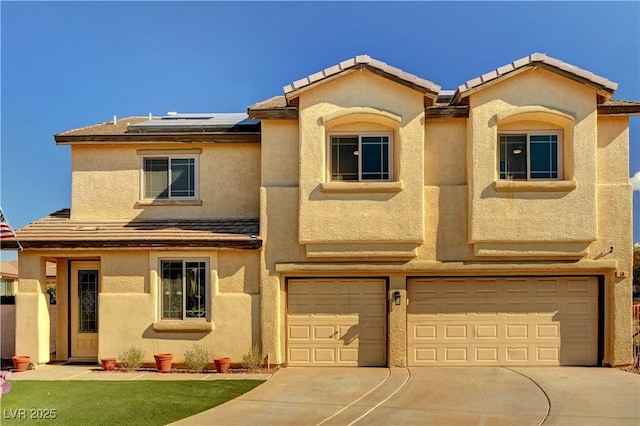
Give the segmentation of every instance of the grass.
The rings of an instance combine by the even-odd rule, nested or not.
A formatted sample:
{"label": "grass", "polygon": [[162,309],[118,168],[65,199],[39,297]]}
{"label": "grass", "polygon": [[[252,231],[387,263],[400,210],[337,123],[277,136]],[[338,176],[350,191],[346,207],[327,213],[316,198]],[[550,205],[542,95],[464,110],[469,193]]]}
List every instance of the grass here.
{"label": "grass", "polygon": [[[185,381],[141,381],[131,382],[109,381],[11,381],[13,390],[1,397],[0,424],[11,425],[54,422],[61,425],[164,425],[214,407],[232,399],[258,386],[263,381],[255,380]],[[55,420],[33,419],[47,414],[52,415],[55,410]],[[20,409],[25,410],[26,419],[15,418],[20,416]]]}

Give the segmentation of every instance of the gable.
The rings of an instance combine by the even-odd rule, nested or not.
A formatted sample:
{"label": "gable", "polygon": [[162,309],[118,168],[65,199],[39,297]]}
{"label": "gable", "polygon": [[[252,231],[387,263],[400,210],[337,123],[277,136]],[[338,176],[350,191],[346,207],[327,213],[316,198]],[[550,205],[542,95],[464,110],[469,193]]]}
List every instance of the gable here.
{"label": "gable", "polygon": [[373,73],[424,94],[428,98],[434,101],[437,97],[440,90],[440,86],[417,76],[372,58],[367,55],[360,55],[305,77],[283,87],[288,106],[292,104],[292,100],[296,99],[300,93],[309,89],[336,79],[359,70],[365,69]]}
{"label": "gable", "polygon": [[606,100],[610,99],[619,85],[595,74],[546,55],[542,53],[533,53],[466,82],[461,85],[457,88],[451,101],[452,105],[464,103],[464,99],[473,94],[490,86],[506,79],[510,78],[530,69],[541,68],[594,89]]}

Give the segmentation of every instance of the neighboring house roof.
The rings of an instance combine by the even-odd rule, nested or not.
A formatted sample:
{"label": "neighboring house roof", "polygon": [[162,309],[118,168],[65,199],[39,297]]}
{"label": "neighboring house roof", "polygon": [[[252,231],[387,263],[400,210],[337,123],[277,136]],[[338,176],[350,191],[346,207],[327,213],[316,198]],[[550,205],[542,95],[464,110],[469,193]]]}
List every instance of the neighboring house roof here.
{"label": "neighboring house roof", "polygon": [[543,53],[533,53],[466,82],[458,86],[450,104],[458,104],[461,99],[487,86],[487,84],[494,83],[506,77],[515,75],[519,72],[535,67],[541,67],[569,78],[592,87],[598,91],[608,99],[612,96],[618,86],[616,83],[587,71],[549,56]]}
{"label": "neighboring house roof", "polygon": [[298,80],[283,87],[285,97],[289,100],[297,96],[300,91],[318,83],[327,81],[347,72],[358,70],[363,68],[425,94],[435,99],[440,91],[441,87],[432,82],[387,64],[381,61],[374,59],[367,55],[360,55],[353,58],[343,61],[338,64]]}
{"label": "neighboring house roof", "polygon": [[[185,141],[194,142],[248,142],[252,143],[260,141],[260,122],[249,118],[246,113],[214,113],[186,114],[171,113],[161,117],[129,117],[63,132],[54,135],[57,144],[100,143],[126,142],[149,143]],[[158,140],[158,136],[162,136],[162,141]]]}
{"label": "neighboring house roof", "polygon": [[116,247],[159,247],[163,246],[184,247],[223,247],[246,249],[258,249],[263,245],[259,235],[259,219],[179,219],[163,220],[141,219],[115,221],[111,220],[82,220],[70,219],[70,209],[62,209],[17,230],[17,238],[25,248],[50,248],[73,247],[85,248]]}
{"label": "neighboring house roof", "polygon": [[17,260],[13,260],[11,261],[0,261],[0,277],[7,279],[18,279],[18,273]]}

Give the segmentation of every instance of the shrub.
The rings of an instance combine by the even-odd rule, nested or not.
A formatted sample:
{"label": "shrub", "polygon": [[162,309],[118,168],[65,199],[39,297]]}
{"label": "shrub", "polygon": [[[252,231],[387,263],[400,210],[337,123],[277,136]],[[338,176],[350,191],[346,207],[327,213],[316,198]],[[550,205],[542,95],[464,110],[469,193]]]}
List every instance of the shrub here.
{"label": "shrub", "polygon": [[130,371],[135,370],[141,367],[143,363],[145,352],[140,348],[136,346],[132,346],[123,352],[124,353],[119,354],[119,363],[121,367],[126,371]]}
{"label": "shrub", "polygon": [[203,371],[209,362],[209,353],[207,349],[197,344],[194,344],[184,352],[184,361],[187,369],[194,371]]}
{"label": "shrub", "polygon": [[258,345],[254,345],[242,358],[242,367],[249,370],[254,370],[262,367],[263,363],[263,358],[262,354]]}

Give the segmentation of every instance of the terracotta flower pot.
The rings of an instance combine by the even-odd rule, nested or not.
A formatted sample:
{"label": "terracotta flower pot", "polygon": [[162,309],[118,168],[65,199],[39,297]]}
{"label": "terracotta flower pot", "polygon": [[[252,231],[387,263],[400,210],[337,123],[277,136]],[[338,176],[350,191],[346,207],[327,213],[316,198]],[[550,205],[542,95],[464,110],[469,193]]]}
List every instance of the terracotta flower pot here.
{"label": "terracotta flower pot", "polygon": [[216,367],[216,371],[219,373],[226,373],[228,372],[231,361],[231,359],[227,357],[223,358],[215,359],[214,362]]}
{"label": "terracotta flower pot", "polygon": [[172,362],[173,354],[157,354],[154,355],[156,366],[158,372],[166,373],[171,371]]}
{"label": "terracotta flower pot", "polygon": [[16,372],[22,372],[27,371],[31,362],[30,360],[30,356],[13,356],[13,360],[14,368]]}
{"label": "terracotta flower pot", "polygon": [[105,371],[111,371],[115,369],[116,363],[116,358],[103,358],[100,360],[102,366]]}

